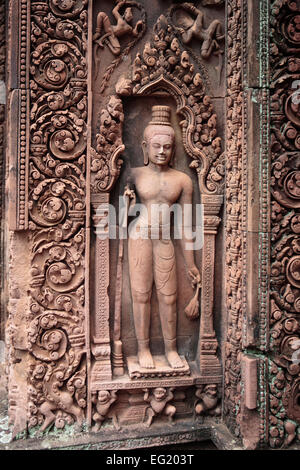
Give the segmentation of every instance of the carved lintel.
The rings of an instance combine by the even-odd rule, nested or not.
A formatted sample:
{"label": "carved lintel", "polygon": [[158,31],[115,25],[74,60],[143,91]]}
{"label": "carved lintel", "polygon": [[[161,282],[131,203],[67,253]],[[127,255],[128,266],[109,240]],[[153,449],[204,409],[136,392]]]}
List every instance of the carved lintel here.
{"label": "carved lintel", "polygon": [[109,193],[92,194],[92,218],[96,236],[95,252],[95,268],[94,291],[95,299],[94,303],[95,307],[93,319],[93,324],[94,332],[92,346],[92,352],[96,361],[93,366],[92,371],[92,381],[110,380],[112,376],[111,365],[111,354],[109,324],[109,298],[108,294],[109,280],[109,239],[107,235],[108,226],[107,221],[109,198]]}

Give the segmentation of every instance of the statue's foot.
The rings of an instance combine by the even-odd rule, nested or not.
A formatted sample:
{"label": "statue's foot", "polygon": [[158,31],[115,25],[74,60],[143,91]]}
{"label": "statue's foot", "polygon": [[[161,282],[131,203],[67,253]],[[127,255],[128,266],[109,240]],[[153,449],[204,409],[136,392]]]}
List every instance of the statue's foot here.
{"label": "statue's foot", "polygon": [[99,424],[95,424],[92,428],[91,431],[94,432],[94,433],[99,431],[100,427],[100,425]]}
{"label": "statue's foot", "polygon": [[151,354],[150,351],[145,349],[146,350],[141,351],[138,353],[138,357],[139,363],[142,368],[152,369],[155,368],[154,362]]}
{"label": "statue's foot", "polygon": [[184,367],[184,364],[180,357],[176,351],[168,351],[170,352],[166,352],[166,356],[169,363],[171,367],[175,369]]}

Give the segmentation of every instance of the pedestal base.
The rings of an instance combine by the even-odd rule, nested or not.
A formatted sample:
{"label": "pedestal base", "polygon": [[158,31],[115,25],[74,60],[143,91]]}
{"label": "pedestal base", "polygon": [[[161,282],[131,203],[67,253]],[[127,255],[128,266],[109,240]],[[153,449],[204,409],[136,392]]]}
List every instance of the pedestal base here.
{"label": "pedestal base", "polygon": [[190,375],[190,369],[188,364],[186,360],[182,355],[180,357],[183,363],[183,367],[177,369],[171,368],[164,355],[159,356],[152,356],[155,364],[155,368],[153,369],[142,368],[138,362],[137,356],[129,356],[127,359],[128,374],[131,379],[155,378],[170,377],[181,377]]}
{"label": "pedestal base", "polygon": [[91,382],[94,383],[100,383],[103,381],[111,380],[112,378],[112,372],[110,363],[108,363],[104,361],[95,361],[92,367],[91,374]]}

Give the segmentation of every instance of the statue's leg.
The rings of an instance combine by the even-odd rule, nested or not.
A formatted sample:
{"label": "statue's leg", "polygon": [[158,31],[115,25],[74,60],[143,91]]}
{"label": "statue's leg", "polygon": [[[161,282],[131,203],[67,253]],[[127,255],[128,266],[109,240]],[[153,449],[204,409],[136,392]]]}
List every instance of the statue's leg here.
{"label": "statue's leg", "polygon": [[77,422],[75,426],[78,430],[81,430],[82,428],[84,417],[84,413],[83,409],[78,406],[74,404],[72,404],[69,409],[68,411],[74,416],[76,417]]}
{"label": "statue's leg", "polygon": [[96,28],[96,33],[94,37],[94,40],[100,37],[103,30],[105,34],[106,33],[113,33],[110,21],[106,13],[100,11],[97,17]]}
{"label": "statue's leg", "polygon": [[210,37],[204,41],[201,48],[201,57],[204,59],[208,59],[212,53],[214,44],[212,39]]}
{"label": "statue's leg", "polygon": [[113,34],[110,34],[108,38],[107,44],[109,48],[114,55],[119,55],[121,51],[121,48],[120,43],[117,37]]}
{"label": "statue's leg", "polygon": [[145,423],[146,427],[150,427],[150,426],[155,415],[155,414],[154,410],[150,407],[149,406],[146,410],[147,421],[146,419]]}
{"label": "statue's leg", "polygon": [[191,28],[193,32],[193,34],[196,38],[201,39],[202,29],[203,31],[203,14],[202,12],[198,10],[198,13],[193,25]]}
{"label": "statue's leg", "polygon": [[54,422],[56,417],[54,413],[52,412],[58,409],[56,405],[46,401],[40,406],[39,411],[44,415],[45,419],[39,431],[40,432],[44,431],[48,426]]}
{"label": "statue's leg", "polygon": [[159,311],[165,347],[165,352],[167,360],[172,368],[180,368],[184,366],[182,361],[177,352],[176,337],[177,313],[176,301],[177,295],[177,281],[176,272],[175,253],[173,244],[171,240],[153,240],[154,268],[154,277],[159,305]]}
{"label": "statue's leg", "polygon": [[152,257],[152,243],[150,239],[141,239],[135,240],[129,237],[128,246],[129,268],[133,308],[134,323],[138,346],[138,358],[140,366],[144,368],[154,368],[154,362],[150,350],[150,326],[151,304],[151,299],[153,280]]}
{"label": "statue's leg", "polygon": [[219,20],[213,20],[209,26],[206,31],[211,38],[215,38],[214,37],[218,40],[220,40],[224,38],[224,36],[222,33],[222,26]]}
{"label": "statue's leg", "polygon": [[182,33],[182,40],[184,44],[190,44],[188,43],[192,40],[193,34],[193,30],[194,29],[190,28],[186,30]]}
{"label": "statue's leg", "polygon": [[93,40],[96,41],[97,40],[98,47],[104,48],[104,41],[106,42],[109,48],[114,55],[119,55],[121,50],[120,45],[118,38],[114,35],[114,27],[112,27],[110,20],[106,13],[100,12],[97,17],[97,21],[96,32],[93,37]]}
{"label": "statue's leg", "polygon": [[168,418],[170,423],[173,424],[173,418],[176,412],[176,407],[170,404],[167,404],[165,408],[164,413]]}
{"label": "statue's leg", "polygon": [[214,38],[221,40],[224,36],[221,35],[221,25],[219,21],[215,19],[203,33],[206,39],[204,41],[201,48],[201,54],[202,58],[207,59],[209,58],[212,53],[215,46],[219,47],[217,41],[214,40]]}

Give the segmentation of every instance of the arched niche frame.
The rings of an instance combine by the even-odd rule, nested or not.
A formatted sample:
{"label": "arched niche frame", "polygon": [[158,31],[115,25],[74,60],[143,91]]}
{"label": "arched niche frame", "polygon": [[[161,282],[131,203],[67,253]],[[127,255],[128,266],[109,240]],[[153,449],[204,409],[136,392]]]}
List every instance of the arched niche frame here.
{"label": "arched niche frame", "polygon": [[[221,381],[221,367],[217,354],[218,345],[213,322],[214,298],[215,240],[221,219],[219,214],[223,201],[223,179],[224,171],[221,139],[217,136],[216,118],[210,98],[205,92],[205,87],[200,74],[196,71],[188,53],[182,49],[173,29],[161,17],[154,29],[156,33],[151,43],[146,43],[142,52],[137,54],[132,67],[130,78],[121,76],[115,87],[116,94],[110,96],[106,108],[100,112],[100,131],[97,137],[97,149],[91,149],[91,196],[96,234],[109,228],[100,222],[106,218],[105,204],[109,204],[109,194],[120,173],[122,164],[121,156],[124,149],[122,131],[124,118],[122,97],[142,97],[152,95],[160,90],[168,94],[175,100],[177,113],[181,118],[182,140],[185,151],[191,159],[190,167],[197,172],[199,190],[204,213],[204,242],[202,250],[202,277],[200,322],[199,337],[196,360],[202,379],[216,382]],[[96,360],[92,372],[92,380],[95,390],[100,380],[108,380],[112,379],[112,369],[119,374],[123,373],[120,335],[110,339],[109,326],[109,301],[107,291],[109,283],[109,241],[96,237],[96,283],[99,287],[95,291],[95,326],[92,341],[92,352]],[[120,316],[120,299],[115,298],[115,318]],[[113,338],[113,352],[109,348]],[[102,208],[99,212],[99,201]]]}

